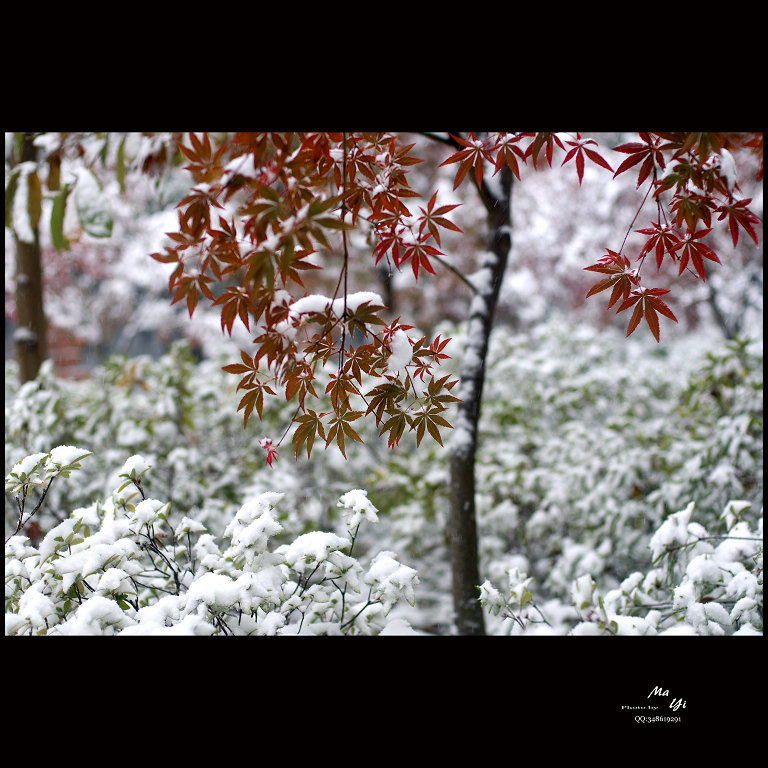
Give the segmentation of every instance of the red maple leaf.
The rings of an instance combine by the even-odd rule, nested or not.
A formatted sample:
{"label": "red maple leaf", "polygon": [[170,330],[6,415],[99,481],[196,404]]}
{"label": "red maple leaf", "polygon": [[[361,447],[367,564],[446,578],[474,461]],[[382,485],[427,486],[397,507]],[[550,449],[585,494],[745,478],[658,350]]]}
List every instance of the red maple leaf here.
{"label": "red maple leaf", "polygon": [[545,155],[549,165],[551,167],[555,143],[559,148],[564,150],[565,148],[557,134],[553,132],[538,132],[534,134],[524,133],[523,136],[534,136],[533,140],[524,153],[526,157],[532,157],[534,168],[538,167],[537,166],[538,155],[543,147],[545,150]]}
{"label": "red maple leaf", "polygon": [[429,201],[426,212],[423,207],[419,207],[422,214],[419,220],[419,236],[423,235],[425,226],[437,243],[438,247],[441,247],[441,241],[438,227],[443,227],[461,233],[463,232],[460,228],[443,215],[458,207],[460,204],[452,204],[434,208],[437,194],[436,191]]}
{"label": "red maple leaf", "polygon": [[587,271],[591,271],[609,275],[610,276],[592,287],[587,294],[586,298],[609,288],[614,287],[608,307],[612,307],[620,297],[626,300],[632,288],[640,283],[636,270],[631,269],[631,265],[629,259],[617,253],[607,249],[607,253],[594,265],[584,268]]}
{"label": "red maple leaf", "polygon": [[453,154],[443,162],[440,166],[456,163],[460,163],[454,182],[454,190],[460,185],[470,169],[474,168],[474,175],[477,186],[481,188],[484,162],[493,164],[494,160],[490,152],[490,147],[486,141],[476,138],[474,134],[470,133],[467,139],[450,134],[452,139],[465,148]]}
{"label": "red maple leaf", "polygon": [[497,136],[494,150],[496,153],[496,161],[494,169],[494,175],[500,171],[502,167],[506,164],[518,180],[521,180],[517,158],[520,158],[525,165],[525,153],[516,144],[522,137],[517,135],[504,133]]}
{"label": "red maple leaf", "polygon": [[670,291],[666,289],[649,289],[641,287],[633,292],[622,304],[616,312],[620,312],[634,305],[635,309],[628,325],[627,337],[634,331],[644,317],[656,341],[660,341],[659,330],[659,323],[657,312],[678,323],[676,318],[669,308],[659,297]]}
{"label": "red maple leaf", "polygon": [[721,262],[713,250],[705,244],[697,241],[709,233],[712,229],[706,229],[695,232],[688,231],[685,235],[675,247],[675,251],[679,251],[680,264],[679,271],[679,275],[687,268],[689,257],[696,271],[702,280],[706,280],[706,275],[702,258],[706,258],[720,264]]}
{"label": "red maple leaf", "polygon": [[760,219],[754,214],[748,210],[747,205],[751,202],[751,198],[738,201],[731,204],[726,204],[716,209],[716,212],[719,213],[718,220],[722,220],[727,216],[730,230],[734,246],[737,245],[739,233],[739,225],[743,228],[756,244],[758,244],[758,238],[751,224],[760,224]]}
{"label": "red maple leaf", "polygon": [[637,186],[641,185],[655,167],[665,169],[665,162],[664,157],[660,149],[658,140],[651,134],[643,132],[638,134],[644,142],[632,142],[615,147],[614,150],[630,155],[622,163],[614,174],[614,178],[639,163],[643,163],[638,175]]}
{"label": "red maple leaf", "polygon": [[275,462],[278,457],[277,447],[273,445],[272,439],[265,438],[260,440],[258,445],[267,451],[267,456],[266,461],[268,466],[271,468],[274,460]]}
{"label": "red maple leaf", "polygon": [[595,151],[587,147],[591,144],[597,146],[597,142],[590,139],[581,139],[579,132],[576,135],[576,141],[567,141],[566,143],[572,147],[568,152],[561,166],[572,159],[575,156],[576,167],[580,186],[582,182],[585,162],[584,155],[594,162],[612,172],[613,170],[610,165]]}
{"label": "red maple leaf", "polygon": [[657,269],[660,268],[665,253],[670,254],[674,260],[674,253],[682,238],[682,234],[680,230],[670,225],[662,226],[656,221],[651,228],[636,230],[637,232],[649,236],[639,255],[638,260],[642,259],[647,253],[654,249],[656,257]]}

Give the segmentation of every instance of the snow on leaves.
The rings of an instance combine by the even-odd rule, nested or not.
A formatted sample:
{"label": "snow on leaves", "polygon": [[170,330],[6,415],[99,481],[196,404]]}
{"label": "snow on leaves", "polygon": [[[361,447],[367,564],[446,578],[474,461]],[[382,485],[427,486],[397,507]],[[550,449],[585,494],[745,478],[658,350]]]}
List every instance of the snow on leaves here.
{"label": "snow on leaves", "polygon": [[[110,496],[74,511],[46,534],[37,548],[26,535],[11,535],[6,541],[6,634],[53,635],[176,634],[267,635],[322,634],[377,635],[389,626],[389,611],[403,599],[412,605],[419,575],[388,550],[374,554],[367,567],[352,553],[360,524],[378,522],[377,511],[364,490],[353,489],[338,499],[349,529],[343,534],[319,531],[308,532],[283,545],[274,541],[284,530],[275,511],[284,494],[267,491],[245,502],[225,528],[222,549],[203,524],[184,517],[173,529],[168,522],[170,504],[151,498],[132,506],[116,488]],[[15,477],[6,476],[6,489],[49,459],[62,475],[91,453],[65,445],[45,454],[28,457],[15,467]],[[122,474],[135,474],[149,468],[138,455],[127,461]]]}
{"label": "snow on leaves", "polygon": [[[335,444],[345,457],[348,444],[361,441],[354,422],[371,415],[393,448],[407,429],[415,431],[418,443],[427,433],[441,445],[440,428],[451,428],[442,413],[455,398],[448,394],[456,382],[431,372],[444,356],[434,343],[407,337],[408,326],[384,320],[385,305],[378,296],[347,295],[347,231],[360,226],[369,238],[373,263],[411,269],[415,279],[434,271],[442,255],[441,231],[462,232],[448,217],[457,205],[440,205],[435,192],[424,206],[408,206],[411,199],[420,197],[409,185],[407,170],[420,161],[390,133],[323,133],[240,133],[215,141],[207,134],[192,134],[178,145],[194,184],[178,206],[178,232],[169,233],[170,245],[152,257],[171,266],[168,286],[174,303],[185,300],[191,317],[201,297],[221,309],[221,330],[231,335],[237,320],[252,333],[256,350],[224,369],[242,377],[238,389],[246,390],[239,405],[246,425],[254,409],[261,419],[266,396],[282,394],[297,405],[292,441],[296,456],[305,449],[309,457],[316,438]],[[454,189],[469,179],[480,189],[505,167],[519,180],[521,165],[553,164],[556,153],[565,153],[561,165],[572,163],[581,186],[588,162],[617,176],[636,169],[638,187],[649,184],[648,195],[658,211],[654,221],[634,231],[646,237],[633,268],[623,246],[585,268],[603,276],[586,297],[611,289],[608,307],[620,312],[633,307],[627,335],[644,319],[656,340],[660,339],[658,314],[675,321],[675,315],[659,297],[668,291],[644,286],[640,275],[646,255],[653,252],[658,270],[667,258],[678,264],[679,272],[706,279],[704,260],[720,262],[708,239],[715,218],[726,223],[735,246],[742,229],[757,243],[757,217],[748,209],[749,199],[739,199],[733,151],[745,147],[762,156],[761,134],[640,132],[637,139],[613,148],[626,157],[614,171],[594,140],[575,134],[548,132],[451,134],[442,140],[456,149],[441,164],[456,166]],[[321,248],[344,257],[334,294],[328,297],[306,291],[305,279],[322,268],[313,255]],[[315,386],[319,371],[327,367],[331,377],[324,390]],[[281,439],[269,443],[267,463],[273,463]]]}
{"label": "snow on leaves", "polygon": [[[152,257],[173,267],[168,281],[173,304],[185,299],[191,317],[201,296],[220,308],[222,331],[231,334],[237,319],[254,334],[255,354],[241,351],[241,362],[223,367],[228,372],[242,377],[238,389],[245,390],[238,409],[243,411],[245,426],[254,410],[261,419],[266,398],[282,391],[286,401],[297,402],[292,442],[297,456],[305,448],[309,457],[316,437],[335,444],[345,457],[348,442],[362,442],[353,425],[357,419],[374,412],[379,423],[385,416],[404,415],[421,438],[421,423],[440,442],[437,426],[450,426],[437,412],[445,409],[435,397],[450,386],[446,377],[436,380],[423,357],[431,349],[425,339],[418,343],[419,357],[415,357],[407,326],[386,322],[381,315],[387,309],[378,295],[367,292],[337,296],[347,281],[346,231],[364,222],[374,236],[372,255],[375,263],[385,260],[399,269],[409,263],[416,279],[425,271],[434,275],[433,258],[441,256],[440,230],[461,231],[447,216],[457,205],[439,205],[436,193],[415,213],[405,202],[419,195],[410,188],[406,173],[418,160],[391,135],[380,133],[240,133],[216,147],[208,134],[189,134],[188,141],[178,144],[195,186],[179,204],[179,232],[169,233],[171,244]],[[303,280],[308,271],[322,269],[311,257],[317,248],[339,251],[338,236],[345,257],[334,296],[307,294]],[[364,377],[386,378],[403,397],[386,397],[372,409],[363,386]],[[324,393],[314,386],[319,368],[334,370]],[[281,440],[264,439],[268,465],[274,463]],[[412,369],[430,391],[423,403],[421,390],[410,383]],[[309,399],[330,403],[330,409],[310,408]],[[428,364],[440,364],[442,347],[430,357]],[[389,442],[396,445],[400,431]]]}
{"label": "snow on leaves", "polygon": [[70,472],[81,468],[80,462],[92,454],[88,451],[71,446],[58,446],[48,453],[38,453],[28,456],[23,460],[15,465],[6,477],[6,493],[16,493],[23,492],[25,496],[30,485],[43,486],[49,483],[57,476],[68,477]]}

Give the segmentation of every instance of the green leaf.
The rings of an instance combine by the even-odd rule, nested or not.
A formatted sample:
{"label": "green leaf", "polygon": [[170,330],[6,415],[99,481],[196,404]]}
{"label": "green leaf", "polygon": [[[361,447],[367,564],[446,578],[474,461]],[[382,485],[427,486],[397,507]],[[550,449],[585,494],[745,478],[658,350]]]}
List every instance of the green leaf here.
{"label": "green leaf", "polygon": [[125,142],[127,137],[124,136],[121,140],[118,146],[116,160],[116,175],[121,194],[125,192],[125,177],[126,173],[125,158]]}
{"label": "green leaf", "polygon": [[12,229],[12,218],[13,204],[20,174],[20,170],[16,168],[9,176],[5,190],[5,226]]}
{"label": "green leaf", "polygon": [[63,226],[67,199],[70,189],[70,185],[66,184],[58,194],[54,196],[50,223],[52,240],[53,244],[57,251],[65,251],[70,249],[70,243],[63,233]]}
{"label": "green leaf", "polygon": [[37,229],[40,219],[42,211],[42,185],[36,171],[29,174],[27,178],[28,190],[28,196],[27,207],[30,224],[33,231]]}

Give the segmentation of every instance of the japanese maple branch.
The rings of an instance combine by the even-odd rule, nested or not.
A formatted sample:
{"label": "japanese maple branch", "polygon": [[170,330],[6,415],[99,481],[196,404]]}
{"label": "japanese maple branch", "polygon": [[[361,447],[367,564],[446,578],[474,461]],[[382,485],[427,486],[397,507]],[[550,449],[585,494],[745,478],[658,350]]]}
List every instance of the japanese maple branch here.
{"label": "japanese maple branch", "polygon": [[446,136],[439,134],[428,132],[420,132],[419,135],[460,150],[462,146],[452,138],[450,134]]}
{"label": "japanese maple branch", "polygon": [[[652,183],[648,188],[642,202],[638,208],[633,219],[628,228],[621,246],[618,253],[621,255],[627,240],[632,230],[639,215],[647,200],[647,198],[653,187]],[[655,168],[654,173],[655,175]]]}
{"label": "japanese maple branch", "polygon": [[[346,229],[342,229],[343,263],[343,277],[344,285],[343,312],[342,319],[346,321],[347,315],[348,273],[348,250],[346,233]],[[342,200],[341,213],[342,221],[344,221],[346,210],[346,205],[345,201],[346,189],[347,141],[346,139],[347,135],[345,131],[342,135],[343,139],[343,156],[342,179]],[[344,354],[346,342],[346,323],[342,322],[342,338],[339,362],[339,373],[340,375],[344,364]]]}

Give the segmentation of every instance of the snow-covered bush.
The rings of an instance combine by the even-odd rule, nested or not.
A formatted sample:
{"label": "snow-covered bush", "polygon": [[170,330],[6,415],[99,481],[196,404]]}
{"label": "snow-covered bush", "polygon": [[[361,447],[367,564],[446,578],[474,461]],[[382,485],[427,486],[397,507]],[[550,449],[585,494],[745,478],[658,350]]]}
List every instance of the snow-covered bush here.
{"label": "snow-covered bush", "polygon": [[118,634],[275,635],[298,634],[416,634],[401,616],[390,624],[389,613],[402,599],[413,605],[419,576],[388,550],[377,552],[366,566],[352,553],[361,523],[378,523],[377,511],[362,489],[346,492],[337,503],[346,524],[344,535],[319,531],[304,533],[288,544],[273,546],[273,538],[283,530],[275,511],[284,494],[265,492],[241,505],[219,541],[201,523],[186,516],[171,524],[171,504],[145,496],[143,479],[151,467],[141,455],[130,456],[118,474],[119,482],[108,497],[77,509],[46,533],[37,547],[19,531],[25,519],[37,512],[45,497],[30,511],[30,489],[38,485],[48,490],[58,478],[68,477],[91,452],[61,445],[48,453],[33,455],[19,462],[6,477],[6,493],[14,495],[19,513],[17,533],[6,539],[5,634]]}
{"label": "snow-covered bush", "polygon": [[[695,503],[668,517],[651,538],[652,567],[646,572],[632,572],[618,587],[603,594],[590,574],[584,574],[571,583],[571,603],[579,620],[570,635],[760,635],[763,629],[762,514],[755,531],[740,517],[751,505],[734,500],[726,506],[720,521],[724,533],[712,535],[701,524],[691,521]],[[534,624],[547,624],[546,628],[536,630],[546,632],[555,630],[534,604],[529,589],[532,579],[514,569],[508,573],[509,585],[501,591],[487,581],[481,588],[481,600],[493,615],[512,620],[524,630]],[[509,630],[518,628],[510,623]]]}
{"label": "snow-covered bush", "polygon": [[[571,604],[573,582],[589,575],[602,596],[620,587],[630,575],[652,571],[651,538],[669,516],[695,502],[696,520],[713,535],[725,535],[718,518],[734,498],[746,503],[743,522],[754,532],[762,525],[763,462],[762,439],[762,342],[736,341],[726,344],[715,335],[688,336],[681,348],[650,347],[609,331],[578,330],[556,318],[528,334],[512,335],[499,328],[492,338],[480,430],[477,482],[483,597],[488,608],[487,629],[491,632],[522,632],[511,616],[520,616],[530,632],[568,633],[581,620]],[[414,466],[408,453],[393,452],[377,483],[368,483],[373,500],[387,511],[387,534],[398,550],[419,564],[420,600],[433,600],[435,616],[449,611],[440,584],[448,584],[445,519],[448,502],[448,467],[438,448],[427,446]],[[516,608],[495,602],[490,587],[509,597]],[[515,586],[531,578],[527,590],[534,596],[520,606],[525,591]],[[678,586],[683,575],[663,583],[670,589]]]}
{"label": "snow-covered bush", "polygon": [[705,522],[716,520],[730,499],[743,499],[751,502],[753,520],[762,507],[762,346],[724,345],[707,356],[703,339],[686,355],[645,350],[611,343],[610,334],[585,332],[574,338],[568,329],[550,325],[537,339],[497,339],[495,366],[483,426],[485,435],[479,465],[484,508],[480,519],[487,532],[484,556],[489,560],[512,547],[531,563],[524,568],[551,592],[566,591],[573,580],[586,572],[608,584],[642,567],[648,560],[648,539],[666,517],[694,500]]}
{"label": "snow-covered bush", "polygon": [[[201,507],[206,499],[217,498],[217,504],[236,504],[243,480],[261,462],[258,449],[249,449],[255,435],[243,433],[241,420],[223,418],[224,409],[232,405],[234,394],[227,388],[225,375],[211,363],[197,366],[186,344],[177,344],[161,359],[113,357],[87,381],[70,381],[55,376],[47,360],[36,379],[17,388],[14,365],[6,364],[6,393],[5,434],[6,471],[24,455],[48,450],[51,445],[66,444],[85,446],[94,454],[78,478],[80,482],[53,486],[39,521],[43,530],[65,518],[69,511],[109,494],[115,481],[113,468],[120,466],[126,455],[143,454],[154,467],[153,480],[176,509],[197,517],[209,513]],[[9,515],[9,505],[6,499],[6,519]]]}
{"label": "snow-covered bush", "polygon": [[701,524],[691,521],[695,503],[668,517],[651,538],[650,547],[654,566],[647,573],[633,572],[619,586],[602,596],[590,576],[582,576],[572,584],[573,602],[581,620],[571,634],[622,634],[759,635],[763,630],[762,514],[755,531],[739,517],[751,506],[739,500],[727,504],[720,520],[726,531],[712,536]]}
{"label": "snow-covered bush", "polygon": [[[483,598],[488,598],[487,630],[492,633],[522,633],[519,617],[530,633],[567,633],[584,620],[573,604],[573,583],[588,575],[599,598],[643,588],[646,576],[684,554],[680,551],[653,563],[652,538],[673,515],[695,501],[693,518],[710,536],[737,535],[719,518],[734,499],[744,503],[740,521],[754,536],[762,524],[762,343],[723,343],[719,337],[686,337],[684,351],[648,345],[609,331],[575,330],[555,319],[525,335],[512,335],[500,327],[492,338],[481,422],[477,482]],[[6,472],[31,453],[45,456],[51,445],[77,445],[90,452],[74,482],[53,482],[37,515],[42,536],[67,519],[71,510],[90,507],[120,485],[115,469],[129,456],[140,453],[153,468],[142,480],[146,494],[170,503],[174,513],[206,528],[199,536],[224,537],[243,501],[275,490],[285,495],[272,513],[283,530],[270,536],[272,548],[290,544],[302,535],[324,530],[344,538],[343,508],[330,503],[352,487],[367,488],[371,504],[385,511],[376,527],[363,522],[355,544],[357,553],[395,551],[418,569],[420,582],[416,602],[419,627],[438,633],[450,632],[451,608],[450,563],[445,532],[449,486],[447,450],[427,440],[416,450],[414,435],[406,433],[394,452],[366,432],[364,446],[348,445],[348,462],[335,451],[314,450],[310,462],[302,455],[296,463],[290,450],[269,468],[259,441],[265,435],[280,436],[290,403],[264,404],[264,423],[252,421],[244,431],[235,385],[215,361],[196,362],[181,344],[164,358],[113,358],[88,382],[58,380],[46,366],[36,381],[18,387],[12,363],[6,366]],[[746,593],[757,605],[745,610],[752,618],[732,622],[728,633],[759,626],[753,616],[762,610],[761,593]],[[660,582],[667,594],[698,576],[678,569]],[[646,616],[641,607],[609,602],[606,609],[635,621]],[[19,516],[13,497],[6,495],[6,536],[13,531]],[[444,336],[455,336],[454,363],[461,359],[462,335],[447,327]],[[732,611],[735,592],[715,601]],[[675,622],[679,628],[698,627],[692,616]],[[743,561],[746,571],[757,573],[751,561]],[[660,594],[645,601],[666,602]]]}
{"label": "snow-covered bush", "polygon": [[[326,505],[317,503],[319,498],[331,498],[362,482],[348,479],[349,462],[329,456],[324,464],[289,455],[267,468],[261,437],[284,432],[284,410],[293,408],[292,403],[265,403],[263,423],[254,422],[244,429],[242,414],[236,411],[239,398],[234,377],[221,370],[220,360],[195,361],[187,344],[179,341],[162,358],[113,356],[84,382],[57,378],[46,360],[37,379],[19,387],[14,362],[6,363],[5,472],[28,454],[43,452],[58,444],[86,446],[93,455],[80,472],[78,483],[53,484],[44,507],[36,518],[43,531],[63,520],[70,511],[110,494],[115,482],[114,468],[120,466],[126,455],[141,454],[153,465],[150,490],[171,503],[173,509],[203,523],[212,533],[221,534],[243,498],[279,488],[287,497],[279,518],[287,536],[330,525]],[[10,499],[6,497],[6,529],[18,517]]]}

